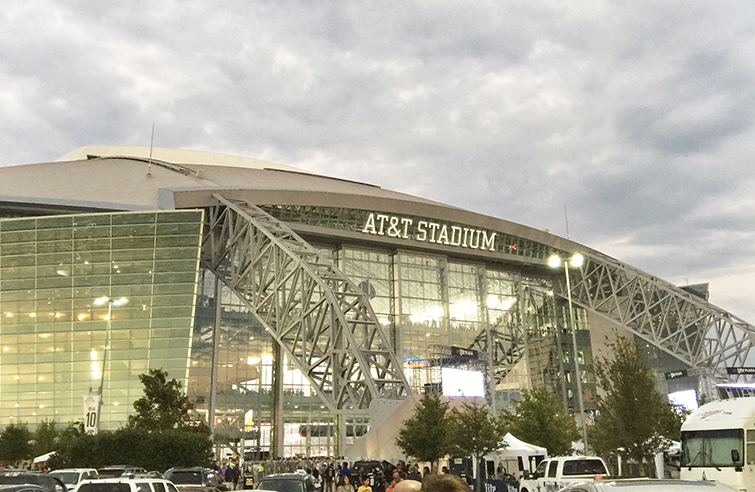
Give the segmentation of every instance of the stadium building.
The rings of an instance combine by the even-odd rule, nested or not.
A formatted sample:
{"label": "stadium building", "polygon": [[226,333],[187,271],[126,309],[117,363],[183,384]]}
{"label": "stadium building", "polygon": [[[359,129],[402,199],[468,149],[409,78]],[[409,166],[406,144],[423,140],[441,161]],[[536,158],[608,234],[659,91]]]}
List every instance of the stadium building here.
{"label": "stadium building", "polygon": [[[688,390],[710,392],[716,382],[735,382],[752,364],[752,325],[708,303],[705,291],[680,288],[587,247],[538,229],[362,183],[322,176],[258,160],[203,152],[144,148],[86,146],[54,162],[0,167],[0,424],[80,421],[84,416],[84,398],[102,394],[100,430],[122,427],[144,389],[137,376],[160,367],[182,382],[200,417],[211,423],[218,443],[246,443],[246,450],[275,456],[344,454],[349,445],[388,417],[409,396],[431,391],[482,397],[499,409],[526,388],[543,384],[551,387],[574,413],[590,413],[595,399],[594,359],[606,355],[606,341],[622,333],[644,342],[664,393]],[[548,265],[554,255],[563,261],[556,266]],[[577,253],[584,261],[568,267]]]}

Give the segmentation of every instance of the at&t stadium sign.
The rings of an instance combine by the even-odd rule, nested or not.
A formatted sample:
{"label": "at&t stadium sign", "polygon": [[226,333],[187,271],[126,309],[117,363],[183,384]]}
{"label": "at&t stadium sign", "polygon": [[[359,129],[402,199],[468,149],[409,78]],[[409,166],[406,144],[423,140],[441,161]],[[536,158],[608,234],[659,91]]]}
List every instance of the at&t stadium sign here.
{"label": "at&t stadium sign", "polygon": [[478,229],[446,224],[425,220],[421,220],[378,213],[370,213],[361,231],[362,233],[446,245],[458,247],[491,251],[496,251],[495,244],[497,233]]}

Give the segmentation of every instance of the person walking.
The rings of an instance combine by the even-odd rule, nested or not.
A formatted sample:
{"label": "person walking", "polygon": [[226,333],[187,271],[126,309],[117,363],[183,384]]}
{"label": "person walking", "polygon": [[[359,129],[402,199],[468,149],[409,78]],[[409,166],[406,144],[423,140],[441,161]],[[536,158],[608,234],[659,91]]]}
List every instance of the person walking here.
{"label": "person walking", "polygon": [[229,490],[233,490],[232,483],[233,485],[233,463],[229,462],[224,471],[224,477],[223,477],[226,484],[226,488]]}
{"label": "person walking", "polygon": [[323,482],[319,472],[317,468],[315,467],[312,471],[312,475],[311,473],[313,483],[315,488],[315,492],[322,492],[323,488]]}
{"label": "person walking", "polygon": [[238,485],[241,475],[241,470],[240,466],[236,463],[232,463],[232,472],[233,490],[237,490],[238,489]]}
{"label": "person walking", "polygon": [[337,492],[355,492],[355,490],[354,486],[350,484],[350,479],[348,474],[341,476],[342,484],[337,488]]}
{"label": "person walking", "polygon": [[323,470],[323,476],[324,488],[325,492],[333,492],[333,486],[335,478],[335,470],[333,464],[329,463]]}
{"label": "person walking", "polygon": [[255,482],[254,471],[255,468],[253,462],[245,462],[244,477],[244,489],[248,488],[252,488]]}

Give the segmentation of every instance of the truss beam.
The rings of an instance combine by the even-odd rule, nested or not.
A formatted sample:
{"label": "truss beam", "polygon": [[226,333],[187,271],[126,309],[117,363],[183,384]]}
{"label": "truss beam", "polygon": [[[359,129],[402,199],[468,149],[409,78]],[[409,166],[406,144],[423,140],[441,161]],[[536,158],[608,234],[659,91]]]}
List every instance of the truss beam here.
{"label": "truss beam", "polygon": [[244,201],[230,200],[215,193],[218,205],[210,208],[206,216],[202,250],[203,261],[244,303],[281,346],[291,360],[309,381],[331,411],[341,413],[351,410],[367,409],[374,400],[401,398],[410,392],[402,367],[369,302],[368,297],[331,262],[285,225],[253,204]]}
{"label": "truss beam", "polygon": [[[594,312],[624,327],[636,335],[692,367],[723,370],[727,367],[741,367],[753,364],[753,343],[755,339],[755,327],[706,301],[671,284],[607,257],[594,254],[583,254],[585,262],[572,276],[572,299],[575,304]],[[559,279],[560,292],[565,293],[565,284]]]}

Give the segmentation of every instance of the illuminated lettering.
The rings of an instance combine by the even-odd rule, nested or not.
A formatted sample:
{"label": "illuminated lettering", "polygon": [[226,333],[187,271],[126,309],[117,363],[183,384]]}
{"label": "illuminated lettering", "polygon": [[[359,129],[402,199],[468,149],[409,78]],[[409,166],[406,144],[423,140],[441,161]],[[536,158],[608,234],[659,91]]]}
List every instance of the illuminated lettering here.
{"label": "illuminated lettering", "polygon": [[[411,239],[422,242],[428,241],[432,243],[482,250],[496,251],[496,232],[490,232],[479,229],[419,220],[414,228],[415,221],[411,218],[378,213],[369,213],[361,232],[368,234],[386,236],[394,238]],[[517,245],[513,245],[508,248],[515,251]]]}
{"label": "illuminated lettering", "polygon": [[408,237],[408,227],[413,223],[412,219],[406,218],[401,218],[401,221],[403,225],[404,225],[402,238],[407,239]]}
{"label": "illuminated lettering", "polygon": [[441,229],[441,231],[438,238],[438,243],[442,243],[448,245],[449,243],[448,230],[446,225],[444,224]]}
{"label": "illuminated lettering", "polygon": [[452,226],[451,229],[451,233],[450,244],[453,246],[459,246],[461,243],[462,234],[462,230],[461,228],[456,226]]}
{"label": "illuminated lettering", "polygon": [[427,233],[426,226],[429,224],[425,221],[419,221],[417,227],[417,229],[419,233],[416,238],[417,241],[422,241],[422,242],[426,241],[427,237]]}
{"label": "illuminated lettering", "polygon": [[377,234],[377,232],[375,228],[375,223],[374,214],[370,213],[368,217],[367,221],[363,229],[362,230],[363,233]]}
{"label": "illuminated lettering", "polygon": [[[482,232],[481,230],[472,230],[470,236],[469,243],[469,247],[473,249],[477,249],[479,248],[480,236]],[[472,238],[474,235],[475,239],[475,241],[473,245]]]}
{"label": "illuminated lettering", "polygon": [[491,251],[495,250],[494,244],[496,233],[492,233],[489,239],[488,240],[488,235],[486,231],[481,231],[483,236],[482,245],[481,249],[487,249]]}
{"label": "illuminated lettering", "polygon": [[438,229],[439,229],[440,225],[441,224],[433,223],[428,223],[429,227],[431,228],[432,232],[430,240],[431,244],[436,242],[435,238],[435,234]]}
{"label": "illuminated lettering", "polygon": [[391,237],[397,237],[401,235],[401,232],[398,227],[399,221],[399,217],[391,216],[389,221],[389,225],[387,233]]}
{"label": "illuminated lettering", "polygon": [[384,230],[385,221],[389,219],[389,216],[381,214],[378,214],[377,217],[380,221],[380,225],[379,229],[377,233],[379,235],[385,235]]}

